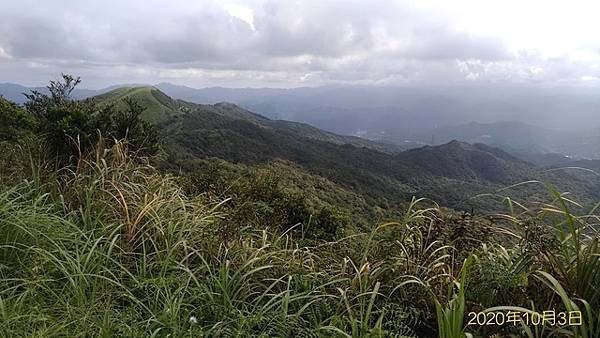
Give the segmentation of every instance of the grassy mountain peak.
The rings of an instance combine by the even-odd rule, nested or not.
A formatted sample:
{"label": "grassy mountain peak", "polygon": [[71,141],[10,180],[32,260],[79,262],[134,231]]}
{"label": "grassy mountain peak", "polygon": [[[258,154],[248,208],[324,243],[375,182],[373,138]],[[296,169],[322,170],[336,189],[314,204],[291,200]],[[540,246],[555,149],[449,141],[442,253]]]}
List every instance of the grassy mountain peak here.
{"label": "grassy mountain peak", "polygon": [[171,117],[180,113],[180,104],[175,100],[165,94],[157,88],[150,86],[143,86],[141,87],[121,87],[94,97],[101,104],[114,104],[118,106],[125,105],[124,100],[128,98],[136,101],[146,109],[142,116],[145,120],[155,123],[159,123],[164,122]]}

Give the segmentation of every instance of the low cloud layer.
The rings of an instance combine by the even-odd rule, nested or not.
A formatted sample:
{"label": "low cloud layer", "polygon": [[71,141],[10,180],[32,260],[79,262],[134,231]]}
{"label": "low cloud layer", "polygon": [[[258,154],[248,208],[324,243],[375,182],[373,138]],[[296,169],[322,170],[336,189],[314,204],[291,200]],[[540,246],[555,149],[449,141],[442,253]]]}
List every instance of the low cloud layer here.
{"label": "low cloud layer", "polygon": [[417,83],[508,82],[561,83],[593,82],[599,78],[598,53],[600,46],[585,40],[585,48],[570,54],[549,57],[536,49],[516,50],[510,45],[510,40],[496,34],[484,34],[461,26],[461,18],[435,6],[416,6],[417,2],[386,0],[364,1],[250,1],[226,3],[208,0],[191,2],[182,0],[168,1],[149,0],[141,1],[15,1],[2,0],[0,19],[0,82],[43,83],[63,72],[80,75],[88,85],[98,87],[114,83],[171,81],[196,86],[222,85],[229,86],[292,86],[337,83]]}

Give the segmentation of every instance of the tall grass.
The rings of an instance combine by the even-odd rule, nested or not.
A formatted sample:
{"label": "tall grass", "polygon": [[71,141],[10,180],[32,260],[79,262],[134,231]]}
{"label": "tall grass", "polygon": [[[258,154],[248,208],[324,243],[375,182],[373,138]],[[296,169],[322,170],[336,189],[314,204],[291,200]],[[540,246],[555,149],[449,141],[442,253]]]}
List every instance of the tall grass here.
{"label": "tall grass", "polygon": [[[499,240],[488,238],[462,262],[457,259],[462,239],[450,234],[454,225],[445,216],[449,211],[421,199],[412,199],[400,220],[376,226],[370,231],[331,241],[308,242],[293,237],[293,233],[247,226],[243,222],[223,241],[223,221],[228,219],[222,202],[201,194],[187,195],[174,177],[158,172],[145,160],[128,154],[126,143],[116,141],[108,151],[104,145],[69,167],[56,169],[37,152],[30,152],[19,168],[29,165],[29,170],[6,170],[0,185],[0,335],[8,337],[411,337],[445,337],[486,336],[490,330],[465,325],[465,312],[483,309],[485,304],[531,311],[526,304],[539,308],[579,309],[584,315],[583,326],[550,328],[495,328],[498,333],[543,337],[551,334],[578,337],[599,337],[599,254],[595,209],[583,216],[574,216],[569,208],[574,202],[553,190],[550,202],[535,209],[515,212],[490,226]],[[504,287],[519,289],[526,299],[522,305],[517,297],[509,298]],[[474,286],[480,274],[488,279],[490,293]],[[498,272],[518,277],[506,286]]]}

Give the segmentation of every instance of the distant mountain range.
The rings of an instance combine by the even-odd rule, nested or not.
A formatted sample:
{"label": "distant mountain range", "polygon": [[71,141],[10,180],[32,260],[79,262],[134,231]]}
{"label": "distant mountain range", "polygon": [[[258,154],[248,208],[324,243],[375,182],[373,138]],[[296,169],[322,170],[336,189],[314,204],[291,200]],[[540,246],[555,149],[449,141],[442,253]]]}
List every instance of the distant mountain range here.
{"label": "distant mountain range", "polygon": [[[380,148],[389,151],[446,143],[454,139],[470,143],[482,143],[502,148],[510,153],[537,163],[556,164],[548,154],[577,159],[600,159],[600,113],[600,93],[591,88],[565,89],[539,89],[512,87],[487,88],[471,87],[446,88],[442,87],[380,87],[334,86],[311,88],[278,89],[274,88],[222,88],[218,87],[198,89],[166,83],[161,83],[153,87],[176,99],[201,104],[213,104],[221,102],[231,102],[251,111],[259,112],[270,119],[301,122],[336,134],[354,136],[379,142]],[[0,95],[16,102],[24,102],[23,93],[31,89],[13,84],[0,84]],[[73,95],[77,98],[81,98],[101,95],[119,88],[119,85],[97,90],[76,90]],[[356,138],[353,143],[361,142]]]}
{"label": "distant mountain range", "polygon": [[[13,102],[21,104],[27,101],[24,93],[28,93],[33,90],[35,90],[43,93],[47,93],[48,91],[46,87],[28,87],[17,84],[11,83],[0,83],[0,95],[9,100]],[[107,88],[98,90],[84,89],[76,88],[72,94],[74,98],[82,99],[84,98],[96,96],[114,89],[121,86],[112,86]]]}
{"label": "distant mountain range", "polygon": [[581,158],[600,158],[600,128],[593,128],[577,130],[569,130],[547,129],[515,121],[480,124],[475,122],[433,129],[429,134],[424,134],[418,139],[425,140],[432,137],[435,143],[443,143],[456,139],[472,143],[483,143],[499,147],[517,155],[524,156],[539,154],[562,154],[574,159]]}

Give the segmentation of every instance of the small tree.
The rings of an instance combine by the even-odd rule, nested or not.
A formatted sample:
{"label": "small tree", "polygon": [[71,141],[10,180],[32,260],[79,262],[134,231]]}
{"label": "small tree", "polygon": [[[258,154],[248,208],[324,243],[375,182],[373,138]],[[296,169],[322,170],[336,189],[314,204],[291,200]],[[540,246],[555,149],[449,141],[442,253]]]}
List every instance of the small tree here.
{"label": "small tree", "polygon": [[72,76],[63,74],[61,80],[51,82],[47,88],[49,94],[33,91],[25,96],[29,100],[25,104],[26,111],[37,121],[35,131],[44,138],[52,155],[54,155],[61,164],[71,163],[73,158],[87,154],[98,141],[100,136],[119,140],[126,139],[132,151],[142,151],[146,155],[153,155],[158,149],[158,133],[154,127],[140,118],[144,109],[134,101],[127,101],[128,108],[124,110],[118,110],[113,106],[99,107],[93,99],[81,100],[72,99],[71,95],[81,80]]}
{"label": "small tree", "polygon": [[142,119],[141,114],[146,109],[134,100],[126,97],[125,101],[127,108],[120,110],[116,109],[114,105],[110,105],[102,109],[95,122],[97,126],[98,130],[105,131],[106,136],[118,140],[126,139],[133,151],[146,155],[154,155],[158,150],[159,138],[159,134],[156,128],[148,122]]}

